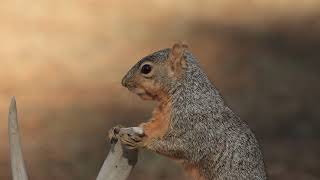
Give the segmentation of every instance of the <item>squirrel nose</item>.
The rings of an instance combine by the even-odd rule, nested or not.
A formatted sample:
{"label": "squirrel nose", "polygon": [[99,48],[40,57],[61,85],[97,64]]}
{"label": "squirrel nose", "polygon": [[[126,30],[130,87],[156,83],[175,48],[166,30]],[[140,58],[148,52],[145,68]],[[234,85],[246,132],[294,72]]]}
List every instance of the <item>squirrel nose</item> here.
{"label": "squirrel nose", "polygon": [[134,72],[133,74],[131,69],[122,79],[121,83],[122,85],[123,86],[127,88],[133,87],[134,85],[133,81],[134,77]]}
{"label": "squirrel nose", "polygon": [[122,86],[123,86],[129,89],[134,88],[134,86],[133,82],[129,79],[125,77],[124,77],[121,82]]}
{"label": "squirrel nose", "polygon": [[130,79],[132,78],[129,78],[126,74],[125,78],[124,76],[121,82],[122,86],[126,87],[127,88],[131,87],[132,85],[132,83]]}
{"label": "squirrel nose", "polygon": [[125,77],[124,77],[121,82],[122,86],[126,87],[127,86],[127,82]]}

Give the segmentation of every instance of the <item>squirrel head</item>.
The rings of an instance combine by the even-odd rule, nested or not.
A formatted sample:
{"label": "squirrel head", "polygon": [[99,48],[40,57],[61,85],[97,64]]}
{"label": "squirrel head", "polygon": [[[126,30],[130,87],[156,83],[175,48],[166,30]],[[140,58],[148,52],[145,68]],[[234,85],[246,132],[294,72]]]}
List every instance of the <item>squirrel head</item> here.
{"label": "squirrel head", "polygon": [[145,100],[160,100],[164,98],[168,98],[168,94],[183,75],[187,67],[187,63],[184,55],[187,50],[188,46],[183,43],[175,43],[172,48],[165,49],[161,50],[143,58],[129,70],[129,72],[123,77],[122,81],[122,85]]}

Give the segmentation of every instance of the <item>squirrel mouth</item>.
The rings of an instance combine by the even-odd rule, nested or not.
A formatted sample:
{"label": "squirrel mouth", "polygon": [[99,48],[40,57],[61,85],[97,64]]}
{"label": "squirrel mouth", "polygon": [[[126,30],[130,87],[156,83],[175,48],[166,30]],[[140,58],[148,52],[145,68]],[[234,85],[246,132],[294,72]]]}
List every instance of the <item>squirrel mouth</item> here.
{"label": "squirrel mouth", "polygon": [[143,89],[139,88],[133,88],[135,89],[130,89],[131,92],[132,90],[132,92],[140,97],[145,100],[153,100],[154,98],[151,94],[147,92]]}

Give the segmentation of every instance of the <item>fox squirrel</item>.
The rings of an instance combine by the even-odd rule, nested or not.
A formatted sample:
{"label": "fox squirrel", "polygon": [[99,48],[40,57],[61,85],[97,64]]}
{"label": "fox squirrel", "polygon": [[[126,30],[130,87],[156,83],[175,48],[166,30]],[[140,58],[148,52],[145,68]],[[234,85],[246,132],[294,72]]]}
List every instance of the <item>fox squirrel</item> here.
{"label": "fox squirrel", "polygon": [[225,103],[222,97],[203,71],[200,67],[196,59],[190,52],[184,43],[177,43],[172,46],[174,47],[161,50],[143,58],[128,72],[122,80],[122,85],[145,100],[156,100],[160,104],[154,109],[152,117],[148,122],[140,124],[138,127],[133,127],[125,128],[121,126],[116,126],[109,131],[109,138],[114,139],[118,139],[129,148],[145,148],[175,160],[181,163],[189,174],[196,180],[203,180],[242,179],[248,180],[255,179],[262,180],[267,179],[265,169],[263,158],[258,142],[253,133],[245,122],[241,120]]}

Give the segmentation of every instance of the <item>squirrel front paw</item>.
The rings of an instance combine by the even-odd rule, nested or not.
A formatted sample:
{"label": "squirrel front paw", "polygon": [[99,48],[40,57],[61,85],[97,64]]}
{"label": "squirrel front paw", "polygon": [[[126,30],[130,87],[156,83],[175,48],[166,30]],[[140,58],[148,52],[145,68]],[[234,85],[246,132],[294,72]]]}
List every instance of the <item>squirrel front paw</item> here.
{"label": "squirrel front paw", "polygon": [[140,127],[130,127],[128,128],[121,128],[120,127],[119,132],[117,135],[118,139],[130,149],[134,149],[136,148],[143,147],[144,133],[143,129]]}

